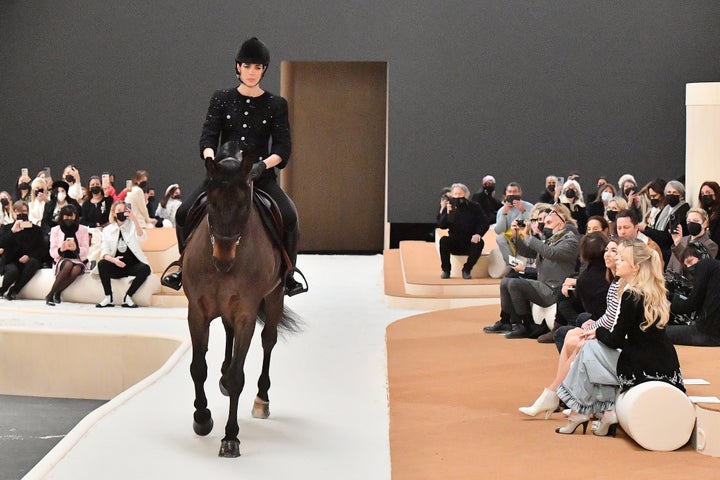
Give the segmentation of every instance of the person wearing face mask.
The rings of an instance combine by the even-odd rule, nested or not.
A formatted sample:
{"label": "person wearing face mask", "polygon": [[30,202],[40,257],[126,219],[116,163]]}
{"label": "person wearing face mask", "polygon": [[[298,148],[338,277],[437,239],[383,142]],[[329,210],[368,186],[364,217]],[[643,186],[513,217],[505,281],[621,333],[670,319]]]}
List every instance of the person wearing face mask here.
{"label": "person wearing face mask", "polygon": [[467,260],[462,269],[462,279],[471,279],[471,271],[480,257],[484,244],[482,237],[489,228],[489,223],[480,205],[469,200],[470,194],[469,189],[463,184],[457,183],[452,185],[448,199],[442,199],[438,227],[444,229],[449,229],[448,235],[441,238],[439,242],[441,265],[441,278],[446,279],[450,277],[451,265],[450,258],[451,254],[468,256]]}
{"label": "person wearing face mask", "polygon": [[[506,338],[511,339],[537,337],[548,331],[547,327],[535,329],[530,308],[533,303],[545,308],[555,303],[564,280],[574,274],[579,251],[579,243],[574,226],[574,222],[567,207],[561,204],[555,204],[545,216],[541,239],[530,233],[541,234],[538,224],[529,221],[522,226],[514,219],[512,227],[517,233],[513,242],[518,253],[527,258],[536,258],[537,280],[507,276],[503,277],[500,286],[501,317],[496,323],[483,329],[487,333],[505,333]],[[515,265],[515,271],[522,270],[522,265]]]}
{"label": "person wearing face mask", "polygon": [[7,225],[15,223],[15,216],[12,207],[12,203],[11,198],[9,193],[3,190],[0,194],[0,215],[2,218],[2,225]]}
{"label": "person wearing face mask", "polygon": [[672,236],[672,232],[681,232],[686,231],[686,216],[690,206],[685,200],[685,189],[683,184],[675,179],[667,182],[664,191],[666,205],[658,215],[655,221],[654,228],[644,223],[639,224],[639,230],[654,241],[661,247],[663,261],[666,265],[670,259],[671,253],[671,248],[674,244]]}
{"label": "person wearing face mask", "polygon": [[97,176],[93,176],[89,178],[88,188],[90,196],[82,205],[80,223],[89,227],[94,228],[102,227],[108,223],[109,219],[110,209],[113,202],[112,198],[105,195],[104,191],[101,185],[101,179]]}
{"label": "person wearing face mask", "polygon": [[79,171],[75,165],[67,165],[63,171],[62,179],[66,181],[69,187],[66,192],[68,196],[79,203],[83,196]]}
{"label": "person wearing face mask", "polygon": [[[708,228],[710,238],[720,246],[720,185],[714,181],[704,181],[701,185],[698,195],[698,205],[702,207],[707,213],[708,217]],[[719,252],[716,258],[720,258],[720,252]]]}
{"label": "person wearing face mask", "polygon": [[617,194],[615,188],[612,184],[604,183],[600,185],[599,184],[597,192],[594,197],[594,200],[588,203],[586,208],[586,212],[589,217],[597,215],[602,216],[604,215],[608,202]]}
{"label": "person wearing face mask", "polygon": [[58,225],[52,228],[50,234],[50,245],[49,252],[55,265],[55,280],[45,299],[47,305],[52,306],[61,303],[61,293],[78,277],[85,272],[90,240],[88,226],[80,225],[78,211],[74,205],[69,204],[61,208],[58,217]]}
{"label": "person wearing face mask", "polygon": [[29,221],[27,203],[21,200],[16,202],[12,206],[16,219],[12,224],[4,225],[0,231],[0,251],[4,261],[2,286],[0,286],[0,295],[9,300],[14,300],[16,296],[42,266],[42,260],[46,252],[41,229]]}
{"label": "person wearing face mask", "polygon": [[579,183],[574,178],[566,181],[562,187],[558,202],[562,203],[570,210],[572,218],[574,219],[577,225],[577,229],[580,234],[584,234],[586,231],[587,220],[588,216],[586,210],[586,206],[583,193]]}
{"label": "person wearing face mask", "polygon": [[147,171],[141,170],[137,170],[132,179],[132,187],[125,197],[125,202],[130,204],[134,215],[142,228],[153,228],[158,221],[151,217],[147,208],[147,203],[145,195],[145,190],[147,187],[148,175]]}
{"label": "person wearing face mask", "polygon": [[558,178],[553,175],[548,175],[545,180],[545,188],[538,198],[538,202],[541,203],[554,204],[556,197],[555,198],[556,187],[558,182]]}
{"label": "person wearing face mask", "polygon": [[491,175],[486,175],[482,180],[482,189],[479,190],[473,195],[471,200],[479,204],[488,219],[495,219],[497,212],[502,206],[502,202],[494,196],[496,184],[495,178]]}
{"label": "person wearing face mask", "polygon": [[691,280],[693,276],[683,263],[684,251],[691,245],[701,244],[711,258],[716,258],[718,251],[718,245],[710,238],[708,228],[708,217],[706,212],[700,208],[693,208],[688,211],[686,218],[686,229],[682,231],[677,230],[672,233],[673,245],[671,248],[672,254],[667,265],[666,270],[683,276]]}
{"label": "person wearing face mask", "polygon": [[610,234],[617,237],[617,232],[616,219],[618,212],[628,209],[628,205],[624,198],[618,196],[610,199],[607,203],[605,210],[604,215],[608,222],[609,226]]}
{"label": "person wearing face mask", "polygon": [[95,307],[99,308],[114,307],[111,279],[115,278],[134,277],[123,298],[122,306],[128,308],[137,308],[137,304],[133,301],[132,297],[152,272],[146,256],[140,246],[140,242],[144,241],[147,236],[131,208],[127,208],[126,202],[115,202],[111,207],[110,222],[102,231],[101,259],[98,263],[97,267],[105,295]]}
{"label": "person wearing face mask", "polygon": [[683,263],[693,274],[693,287],[689,295],[685,296],[677,294],[672,295],[671,312],[677,314],[690,314],[694,312],[695,323],[687,325],[670,325],[666,326],[667,334],[673,344],[701,346],[720,346],[720,294],[720,261],[713,258],[702,258],[695,247],[691,244],[683,252]]}
{"label": "person wearing face mask", "polygon": [[52,185],[50,200],[45,204],[43,216],[41,223],[42,230],[47,239],[48,250],[49,248],[49,240],[50,230],[57,225],[57,218],[61,208],[67,205],[73,205],[77,211],[81,210],[79,205],[76,200],[68,196],[69,185],[63,180],[55,180]]}
{"label": "person wearing face mask", "polygon": [[163,225],[167,225],[169,227],[175,227],[175,217],[177,210],[183,202],[180,200],[181,190],[178,184],[172,184],[166,189],[165,193],[158,206],[155,213],[157,217],[163,219]]}
{"label": "person wearing face mask", "polygon": [[644,223],[651,227],[654,227],[660,213],[666,205],[664,191],[667,184],[666,180],[658,178],[649,183],[642,189],[640,193],[649,197],[650,207],[647,211],[644,219]]}
{"label": "person wearing face mask", "polygon": [[29,213],[28,213],[30,221],[35,225],[40,226],[42,221],[45,205],[49,198],[46,192],[46,183],[44,178],[38,177],[31,182],[31,190],[32,192],[31,199],[28,203]]}

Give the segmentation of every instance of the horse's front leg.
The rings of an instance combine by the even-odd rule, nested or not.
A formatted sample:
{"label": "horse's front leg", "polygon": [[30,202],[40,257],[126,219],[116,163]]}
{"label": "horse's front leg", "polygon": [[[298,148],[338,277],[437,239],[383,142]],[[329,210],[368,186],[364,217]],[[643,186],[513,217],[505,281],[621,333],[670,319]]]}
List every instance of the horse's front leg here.
{"label": "horse's front leg", "polygon": [[265,300],[263,305],[265,309],[265,324],[261,334],[263,353],[263,359],[262,370],[257,383],[258,388],[258,392],[253,405],[252,412],[252,416],[256,418],[266,419],[270,416],[269,399],[269,389],[271,385],[269,370],[272,351],[277,342],[277,337],[278,325],[283,314],[284,294],[282,284],[277,289],[270,294]]}
{"label": "horse's front leg", "polygon": [[194,383],[195,393],[195,400],[194,404],[195,408],[193,426],[195,433],[202,436],[209,434],[213,427],[213,422],[210,410],[207,407],[208,402],[204,389],[204,383],[207,377],[207,371],[206,354],[208,345],[209,331],[209,322],[196,313],[189,313],[188,319],[191,336],[193,353],[190,368],[190,372]]}
{"label": "horse's front leg", "polygon": [[225,430],[225,436],[222,440],[219,456],[230,458],[240,456],[238,435],[239,429],[237,418],[239,396],[243,389],[245,380],[244,371],[244,364],[253,334],[256,315],[238,313],[234,323],[234,330],[235,334],[232,358],[228,370],[222,375],[221,382],[227,390],[229,398],[229,407],[228,418]]}
{"label": "horse's front leg", "polygon": [[[232,357],[233,350],[234,336],[234,330],[232,326],[224,322],[223,323],[226,335],[226,339],[224,359],[221,368],[221,374],[225,374],[229,368]],[[225,396],[229,395],[226,387],[224,386],[221,378],[219,382],[219,386],[221,393]]]}

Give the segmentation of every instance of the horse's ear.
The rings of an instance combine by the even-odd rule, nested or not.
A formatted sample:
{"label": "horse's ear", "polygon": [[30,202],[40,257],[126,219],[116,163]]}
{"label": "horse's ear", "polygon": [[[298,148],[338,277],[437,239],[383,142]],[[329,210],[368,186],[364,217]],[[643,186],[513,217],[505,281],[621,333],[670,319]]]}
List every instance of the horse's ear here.
{"label": "horse's ear", "polygon": [[205,158],[205,167],[209,178],[215,175],[217,168],[217,164],[214,159],[213,159],[209,157]]}

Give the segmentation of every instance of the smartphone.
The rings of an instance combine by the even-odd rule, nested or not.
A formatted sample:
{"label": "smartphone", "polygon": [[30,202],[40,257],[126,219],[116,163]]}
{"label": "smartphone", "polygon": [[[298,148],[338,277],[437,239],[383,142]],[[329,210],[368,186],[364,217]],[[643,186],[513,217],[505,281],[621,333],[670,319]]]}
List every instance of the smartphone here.
{"label": "smartphone", "polygon": [[50,167],[44,167],[43,170],[45,172],[45,176],[48,178],[52,178],[51,169]]}
{"label": "smartphone", "polygon": [[126,180],[126,187],[127,189],[131,189],[133,185],[132,182],[132,180]]}
{"label": "smartphone", "polygon": [[106,187],[110,185],[109,178],[109,174],[107,173],[103,173],[102,176],[102,186],[105,187]]}
{"label": "smartphone", "polygon": [[33,224],[29,221],[22,221],[20,225],[22,229],[31,228]]}
{"label": "smartphone", "polygon": [[560,176],[558,176],[557,179],[557,184],[560,188],[561,187],[564,185],[565,181],[564,177]]}
{"label": "smartphone", "polygon": [[22,168],[21,171],[21,176],[24,177],[28,177],[28,168]]}
{"label": "smartphone", "polygon": [[128,211],[132,210],[132,206],[131,203],[125,203],[126,210],[128,210]]}

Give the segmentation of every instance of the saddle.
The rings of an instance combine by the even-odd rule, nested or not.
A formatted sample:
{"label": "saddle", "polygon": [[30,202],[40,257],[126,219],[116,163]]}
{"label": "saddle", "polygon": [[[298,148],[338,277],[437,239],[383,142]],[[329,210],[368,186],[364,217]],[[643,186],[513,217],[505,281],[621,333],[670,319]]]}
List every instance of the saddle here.
{"label": "saddle", "polygon": [[[253,191],[253,201],[257,207],[261,220],[272,240],[281,252],[284,262],[289,272],[294,267],[292,263],[282,240],[283,224],[281,213],[275,201],[267,193],[262,190],[255,188]],[[207,196],[204,191],[195,201],[188,212],[184,229],[188,233],[185,242],[186,244],[192,237],[198,225],[202,222],[206,215],[207,205]]]}

